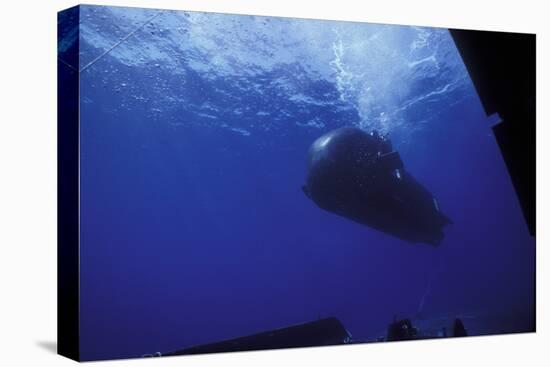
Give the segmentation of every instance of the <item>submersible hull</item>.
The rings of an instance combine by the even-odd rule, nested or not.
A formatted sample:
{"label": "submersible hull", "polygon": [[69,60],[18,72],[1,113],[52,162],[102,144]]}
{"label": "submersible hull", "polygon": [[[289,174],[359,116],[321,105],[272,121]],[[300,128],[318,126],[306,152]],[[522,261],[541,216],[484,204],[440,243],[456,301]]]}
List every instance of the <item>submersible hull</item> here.
{"label": "submersible hull", "polygon": [[357,128],[346,127],[331,131],[317,139],[309,149],[306,183],[303,187],[304,193],[321,208],[409,242],[439,245],[444,237],[443,227],[451,222],[440,210],[437,202],[433,195],[410,175],[405,169],[398,152],[392,150],[391,142],[375,133],[369,133]]}

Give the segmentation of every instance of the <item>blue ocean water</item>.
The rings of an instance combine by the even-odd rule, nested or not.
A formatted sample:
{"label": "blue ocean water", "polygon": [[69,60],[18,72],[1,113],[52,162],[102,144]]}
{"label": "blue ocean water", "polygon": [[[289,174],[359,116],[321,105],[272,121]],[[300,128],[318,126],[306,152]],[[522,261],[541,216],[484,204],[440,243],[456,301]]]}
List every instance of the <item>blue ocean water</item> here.
{"label": "blue ocean water", "polygon": [[[447,29],[111,7],[81,6],[80,37],[80,142],[81,224],[80,261],[81,352],[83,359],[138,357],[146,353],[165,352],[332,316],[339,318],[356,340],[370,340],[382,334],[394,317],[410,317],[426,322],[447,317],[461,317],[470,335],[533,331],[535,248],[488,120]],[[300,190],[305,178],[307,149],[314,140],[326,132],[345,125],[388,134],[410,173],[436,196],[441,210],[453,220],[440,247],[408,243],[320,209]]]}

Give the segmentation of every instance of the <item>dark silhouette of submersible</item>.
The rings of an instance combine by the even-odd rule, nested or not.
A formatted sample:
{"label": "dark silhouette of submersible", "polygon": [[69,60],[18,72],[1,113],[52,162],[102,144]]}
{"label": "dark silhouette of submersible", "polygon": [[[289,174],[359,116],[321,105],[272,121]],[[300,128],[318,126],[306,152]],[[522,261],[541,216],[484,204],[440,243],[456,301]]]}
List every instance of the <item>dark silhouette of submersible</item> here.
{"label": "dark silhouette of submersible", "polygon": [[439,245],[444,237],[443,227],[451,222],[439,209],[438,204],[432,194],[413,178],[405,169],[398,152],[392,150],[391,142],[375,132],[369,133],[357,128],[346,127],[331,131],[317,139],[310,148],[309,152],[306,183],[302,188],[305,194],[321,208],[409,242]]}

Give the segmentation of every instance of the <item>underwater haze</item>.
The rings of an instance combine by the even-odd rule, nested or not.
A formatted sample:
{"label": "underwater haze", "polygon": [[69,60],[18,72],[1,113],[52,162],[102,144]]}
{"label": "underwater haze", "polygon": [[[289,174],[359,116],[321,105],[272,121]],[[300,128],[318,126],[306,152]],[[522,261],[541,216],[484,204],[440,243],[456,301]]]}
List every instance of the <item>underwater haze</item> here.
{"label": "underwater haze", "polygon": [[[356,340],[373,340],[382,335],[395,316],[427,321],[460,316],[470,335],[534,331],[535,294],[535,246],[490,126],[496,122],[488,119],[447,29],[361,23],[80,5],[80,65],[72,65],[80,71],[80,227],[80,301],[81,355],[84,360],[136,357],[157,352],[163,353],[335,315]],[[406,242],[318,208],[300,189],[305,180],[307,151],[314,140],[332,129],[349,126],[388,135],[410,173],[436,197],[440,208],[454,223],[445,228],[445,238],[439,247]]]}

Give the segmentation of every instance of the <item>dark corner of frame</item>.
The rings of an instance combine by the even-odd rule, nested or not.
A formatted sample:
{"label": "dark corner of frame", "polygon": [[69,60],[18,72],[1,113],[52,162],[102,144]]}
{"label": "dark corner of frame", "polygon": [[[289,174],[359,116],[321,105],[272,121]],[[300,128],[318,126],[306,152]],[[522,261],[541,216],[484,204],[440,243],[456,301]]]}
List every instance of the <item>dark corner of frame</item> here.
{"label": "dark corner of frame", "polygon": [[500,149],[519,200],[530,234],[535,237],[536,223],[536,99],[536,34],[485,31],[450,29],[451,34],[466,66],[487,115],[499,114],[500,122],[492,127],[493,133]]}

